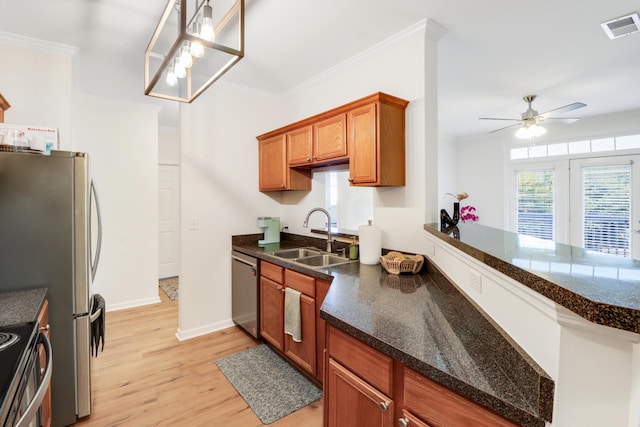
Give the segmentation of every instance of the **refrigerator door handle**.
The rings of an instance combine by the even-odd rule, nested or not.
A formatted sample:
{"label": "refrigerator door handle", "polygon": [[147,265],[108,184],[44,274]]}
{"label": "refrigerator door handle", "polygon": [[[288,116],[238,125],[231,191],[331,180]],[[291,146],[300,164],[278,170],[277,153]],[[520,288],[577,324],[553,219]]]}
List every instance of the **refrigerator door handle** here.
{"label": "refrigerator door handle", "polygon": [[[96,216],[98,223],[97,231],[98,231],[95,256],[92,254],[90,254],[91,258],[91,268],[92,282],[95,278],[95,276],[99,262],[102,240],[102,223],[99,202],[97,192],[93,180],[91,180],[91,186],[90,184],[91,193],[91,197],[95,202],[96,212]],[[90,245],[90,253],[92,249],[92,245]],[[90,210],[92,205],[90,202]],[[92,220],[92,216],[90,213],[90,217]]]}

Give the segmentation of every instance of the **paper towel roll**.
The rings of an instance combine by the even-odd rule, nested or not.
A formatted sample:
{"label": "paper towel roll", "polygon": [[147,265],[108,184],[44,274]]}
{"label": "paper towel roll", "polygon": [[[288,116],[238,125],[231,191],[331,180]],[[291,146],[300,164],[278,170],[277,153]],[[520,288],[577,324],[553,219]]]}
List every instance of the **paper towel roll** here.
{"label": "paper towel roll", "polygon": [[369,224],[360,226],[359,227],[360,262],[363,264],[367,264],[371,265],[379,263],[379,258],[381,255],[381,230],[377,227],[373,225],[371,220],[368,220]]}

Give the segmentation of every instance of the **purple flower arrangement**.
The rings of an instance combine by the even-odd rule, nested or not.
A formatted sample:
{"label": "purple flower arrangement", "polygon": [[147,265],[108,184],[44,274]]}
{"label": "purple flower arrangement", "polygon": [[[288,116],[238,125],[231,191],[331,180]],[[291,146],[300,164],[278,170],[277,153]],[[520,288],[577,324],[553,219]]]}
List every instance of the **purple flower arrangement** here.
{"label": "purple flower arrangement", "polygon": [[470,221],[474,222],[478,220],[479,218],[480,217],[476,215],[476,208],[473,206],[467,205],[469,206],[463,206],[460,211],[460,218],[463,222]]}

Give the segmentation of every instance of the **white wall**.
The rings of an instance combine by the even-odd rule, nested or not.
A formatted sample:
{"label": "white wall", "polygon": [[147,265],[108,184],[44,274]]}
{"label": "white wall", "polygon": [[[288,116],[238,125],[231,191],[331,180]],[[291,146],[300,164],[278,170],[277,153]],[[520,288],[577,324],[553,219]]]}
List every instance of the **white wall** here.
{"label": "white wall", "polygon": [[73,57],[75,50],[69,46],[47,43],[0,33],[0,92],[11,105],[10,109],[5,112],[5,122],[10,123],[42,126],[58,128],[60,133],[61,149],[69,149],[71,138],[71,101]]}
{"label": "white wall", "polygon": [[11,105],[5,116],[6,122],[59,128],[60,134],[60,150],[89,151],[91,171],[98,188],[104,225],[102,253],[93,291],[101,293],[106,298],[108,310],[158,301],[157,288],[158,251],[157,242],[157,107],[92,97],[77,94],[73,84],[75,48],[2,33],[0,41],[0,56],[3,65],[0,69],[1,92]]}
{"label": "white wall", "polygon": [[[279,216],[280,205],[269,196],[258,191],[258,156],[256,136],[275,128],[274,124],[285,122],[284,107],[279,98],[267,93],[253,91],[217,82],[193,103],[182,108],[181,165],[181,229],[182,239],[178,337],[183,339],[231,326],[231,236],[237,234],[258,233],[257,216]],[[192,230],[193,219],[198,223],[198,229]]]}
{"label": "white wall", "polygon": [[103,227],[102,253],[93,291],[103,295],[110,310],[158,302],[158,149],[157,142],[158,138],[157,107],[144,104],[117,101],[79,94],[74,97],[72,150],[89,152],[91,173],[98,191]]}
{"label": "white wall", "polygon": [[[513,137],[514,131],[506,130],[498,133],[458,139],[456,146],[456,165],[457,177],[456,192],[467,191],[471,196],[465,201],[477,208],[481,223],[488,226],[505,229],[507,225],[505,221],[506,200],[505,195],[505,165],[509,156],[509,149],[519,146],[526,146],[528,143]],[[548,126],[548,133],[537,140],[539,144],[547,144],[557,142],[578,141],[584,139],[640,133],[640,110],[632,110],[605,115],[586,117],[573,124]]]}
{"label": "white wall", "polygon": [[[425,91],[425,23],[422,22],[329,70],[302,85],[291,90],[286,96],[287,103],[293,108],[292,116],[278,125],[281,126],[313,115],[380,91],[411,101],[406,110],[406,187],[374,188],[374,223],[383,230],[382,243],[384,247],[406,250],[411,250],[416,231],[422,230],[425,214]],[[310,234],[301,225],[308,211],[318,205],[316,193],[324,190],[314,184],[312,191],[302,196],[296,192],[283,194],[282,218],[289,226],[291,233]]]}
{"label": "white wall", "polygon": [[158,134],[158,163],[168,165],[180,165],[180,128],[166,127],[160,126]]}

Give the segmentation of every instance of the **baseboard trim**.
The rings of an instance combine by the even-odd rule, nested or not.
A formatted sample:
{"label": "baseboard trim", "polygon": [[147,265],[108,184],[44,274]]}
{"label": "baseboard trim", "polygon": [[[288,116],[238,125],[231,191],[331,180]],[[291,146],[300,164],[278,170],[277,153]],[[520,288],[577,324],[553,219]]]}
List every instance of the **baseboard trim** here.
{"label": "baseboard trim", "polygon": [[107,301],[106,308],[107,312],[120,310],[138,307],[160,303],[161,302],[160,297],[156,296],[154,297],[136,300],[121,302],[123,303],[109,304]]}
{"label": "baseboard trim", "polygon": [[235,326],[234,322],[230,319],[222,321],[213,323],[195,328],[185,330],[178,328],[175,334],[179,341],[182,341],[226,329],[230,327]]}

